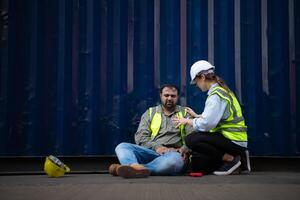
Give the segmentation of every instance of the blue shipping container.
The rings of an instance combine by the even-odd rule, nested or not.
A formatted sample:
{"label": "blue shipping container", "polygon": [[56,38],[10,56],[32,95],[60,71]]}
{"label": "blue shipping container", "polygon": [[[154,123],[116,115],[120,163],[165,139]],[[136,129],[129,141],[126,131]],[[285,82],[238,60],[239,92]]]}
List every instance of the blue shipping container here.
{"label": "blue shipping container", "polygon": [[0,30],[0,156],[42,156],[50,154],[61,155],[112,155],[116,145],[122,141],[132,142],[141,115],[148,107],[159,103],[159,87],[165,83],[174,83],[181,89],[181,104],[190,106],[200,114],[203,108],[206,95],[190,84],[189,70],[192,63],[200,59],[207,59],[215,65],[217,73],[224,78],[230,87],[236,94],[241,103],[248,128],[249,146],[252,155],[275,155],[294,156],[300,154],[300,119],[299,114],[300,82],[297,78],[300,74],[299,60],[300,56],[300,2],[294,0],[126,0],[3,0],[0,4],[1,15]]}

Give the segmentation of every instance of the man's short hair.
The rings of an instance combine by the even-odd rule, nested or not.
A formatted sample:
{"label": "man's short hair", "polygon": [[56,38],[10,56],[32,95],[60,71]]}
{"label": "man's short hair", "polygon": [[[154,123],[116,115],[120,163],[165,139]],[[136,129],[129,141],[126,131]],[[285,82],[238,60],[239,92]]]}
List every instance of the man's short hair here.
{"label": "man's short hair", "polygon": [[163,89],[167,87],[168,88],[172,88],[176,89],[176,90],[179,96],[179,89],[176,85],[172,84],[165,84],[161,86],[159,92],[160,90],[160,95],[162,93]]}

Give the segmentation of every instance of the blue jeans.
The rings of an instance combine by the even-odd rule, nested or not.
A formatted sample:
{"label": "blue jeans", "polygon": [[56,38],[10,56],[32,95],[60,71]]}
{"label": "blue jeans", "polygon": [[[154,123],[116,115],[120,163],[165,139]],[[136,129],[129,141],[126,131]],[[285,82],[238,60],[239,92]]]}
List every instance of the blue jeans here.
{"label": "blue jeans", "polygon": [[169,152],[161,155],[152,150],[135,144],[127,143],[121,143],[116,147],[115,151],[121,165],[141,164],[145,167],[151,171],[151,175],[174,175],[178,174],[182,172],[185,166],[183,158],[180,153],[176,152]]}

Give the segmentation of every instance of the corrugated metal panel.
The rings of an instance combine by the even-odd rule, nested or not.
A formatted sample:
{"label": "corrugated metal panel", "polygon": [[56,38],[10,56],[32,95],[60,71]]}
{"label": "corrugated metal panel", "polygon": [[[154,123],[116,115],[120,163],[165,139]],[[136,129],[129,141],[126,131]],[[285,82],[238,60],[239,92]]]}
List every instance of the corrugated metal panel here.
{"label": "corrugated metal panel", "polygon": [[[290,114],[289,110],[290,106],[289,83],[288,39],[288,3],[284,1],[278,1],[278,0],[271,3],[268,2],[268,46],[269,84],[270,93],[268,97],[268,112],[269,116],[268,125],[269,125],[267,141],[271,144],[269,148],[278,147],[272,151],[276,154],[288,153],[290,150],[290,134],[286,135],[281,133],[290,133]],[[281,14],[275,17],[277,13]],[[282,83],[286,84],[285,88]]]}
{"label": "corrugated metal panel", "polygon": [[187,76],[187,105],[200,112],[201,109],[203,109],[204,103],[207,95],[201,92],[195,87],[190,87],[190,80],[189,73],[190,75],[189,69],[192,64],[196,61],[200,59],[208,60],[208,46],[211,44],[208,44],[208,35],[211,33],[208,33],[208,2],[206,1],[191,0],[187,2],[187,67],[186,71]]}
{"label": "corrugated metal panel", "polygon": [[[300,97],[300,79],[298,78],[296,79],[295,92],[294,101],[294,105],[292,108],[294,109],[292,113],[294,114],[292,117],[292,121],[294,125],[292,130],[293,140],[292,146],[293,150],[293,152],[299,152],[300,146],[300,126],[297,124],[300,124],[300,116],[299,118],[300,108],[299,103],[297,103],[297,101]],[[300,2],[298,1],[294,1],[294,17],[295,15],[294,22],[294,26],[295,34],[294,32],[295,40],[295,60],[290,60],[291,64],[293,64],[295,68],[295,75],[297,78],[300,73],[300,36],[299,38],[300,32],[300,11],[299,13],[300,7]]]}
{"label": "corrugated metal panel", "polygon": [[[5,38],[5,27],[1,25],[1,40],[0,93],[0,155],[44,155],[52,153],[62,155],[85,155],[114,154],[114,146],[123,141],[133,142],[133,136],[141,114],[150,106],[159,101],[158,90],[159,85],[169,82],[177,84],[181,88],[182,102],[200,112],[203,108],[206,95],[194,87],[189,85],[189,66],[198,59],[209,59],[216,65],[218,74],[223,77],[240,98],[249,130],[249,144],[251,152],[256,155],[299,155],[300,143],[300,131],[295,125],[299,121],[297,100],[299,96],[299,81],[290,74],[294,71],[299,76],[299,4],[295,1],[276,0],[272,1],[248,0],[141,0],[32,0],[28,1],[10,0],[1,4],[1,9],[9,12],[8,29],[8,42]],[[294,7],[294,15],[288,11]],[[5,18],[3,13],[1,24]],[[296,32],[289,34],[288,30]]]}

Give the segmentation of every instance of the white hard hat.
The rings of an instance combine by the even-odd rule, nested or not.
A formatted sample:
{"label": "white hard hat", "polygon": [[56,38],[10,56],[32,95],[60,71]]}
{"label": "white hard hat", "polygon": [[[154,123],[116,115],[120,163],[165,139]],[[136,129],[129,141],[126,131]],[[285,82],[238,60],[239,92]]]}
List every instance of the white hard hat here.
{"label": "white hard hat", "polygon": [[215,66],[214,66],[208,62],[204,60],[202,60],[195,62],[191,67],[190,72],[191,80],[190,84],[194,84],[196,83],[195,80],[196,76],[201,72],[212,73],[214,72]]}

